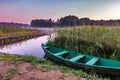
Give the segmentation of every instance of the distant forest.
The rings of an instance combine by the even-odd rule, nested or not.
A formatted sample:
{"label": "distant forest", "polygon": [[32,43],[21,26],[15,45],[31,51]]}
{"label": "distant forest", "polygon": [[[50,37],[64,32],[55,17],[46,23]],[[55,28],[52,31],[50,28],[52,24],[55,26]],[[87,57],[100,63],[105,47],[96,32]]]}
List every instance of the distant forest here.
{"label": "distant forest", "polygon": [[27,27],[31,25],[19,23],[15,23],[11,22],[12,23],[4,22],[0,22],[0,26],[9,27],[7,26],[12,27]]}
{"label": "distant forest", "polygon": [[69,16],[62,17],[55,22],[53,21],[55,20],[50,19],[46,20],[44,19],[40,19],[32,20],[31,22],[31,26],[34,27],[47,27],[60,26],[62,27],[67,26],[65,27],[69,26],[73,27],[74,26],[120,26],[120,20],[112,20],[114,19],[106,20],[94,20],[87,18],[80,18],[80,19],[77,17],[73,15],[69,15]]}

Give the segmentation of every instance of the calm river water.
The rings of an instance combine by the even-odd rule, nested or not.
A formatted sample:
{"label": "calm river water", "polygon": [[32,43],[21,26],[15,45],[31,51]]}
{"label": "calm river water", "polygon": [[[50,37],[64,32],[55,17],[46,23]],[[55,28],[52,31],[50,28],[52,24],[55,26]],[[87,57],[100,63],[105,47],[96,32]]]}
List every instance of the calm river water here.
{"label": "calm river water", "polygon": [[48,40],[49,36],[47,35],[45,36],[40,37],[32,39],[31,39],[17,43],[10,45],[5,46],[2,48],[0,48],[0,52],[12,54],[27,55],[31,55],[39,57],[42,57],[43,58],[45,54],[44,53],[41,47],[42,42],[43,43],[46,43]]}

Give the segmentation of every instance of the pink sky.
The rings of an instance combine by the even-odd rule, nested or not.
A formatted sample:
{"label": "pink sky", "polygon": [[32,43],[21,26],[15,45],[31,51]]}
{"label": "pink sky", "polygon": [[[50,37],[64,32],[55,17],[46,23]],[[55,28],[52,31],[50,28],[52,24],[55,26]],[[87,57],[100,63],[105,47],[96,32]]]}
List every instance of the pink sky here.
{"label": "pink sky", "polygon": [[34,19],[47,19],[52,18],[53,20],[57,20],[58,18],[63,17],[69,15],[74,15],[80,17],[78,18],[89,17],[91,19],[120,19],[120,0],[0,0],[0,22],[10,22],[25,23],[30,24],[31,20]]}

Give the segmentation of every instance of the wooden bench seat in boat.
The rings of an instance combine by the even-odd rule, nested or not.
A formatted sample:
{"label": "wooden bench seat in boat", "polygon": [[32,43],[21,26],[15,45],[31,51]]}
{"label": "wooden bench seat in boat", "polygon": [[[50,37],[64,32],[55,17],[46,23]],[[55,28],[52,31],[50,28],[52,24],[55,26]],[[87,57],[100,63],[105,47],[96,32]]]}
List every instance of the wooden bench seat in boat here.
{"label": "wooden bench seat in boat", "polygon": [[62,51],[57,53],[53,54],[56,56],[57,56],[65,54],[69,52],[70,51]]}
{"label": "wooden bench seat in boat", "polygon": [[86,56],[84,55],[79,55],[75,57],[74,57],[68,60],[74,62]]}
{"label": "wooden bench seat in boat", "polygon": [[49,46],[44,46],[44,48],[49,48]]}
{"label": "wooden bench seat in boat", "polygon": [[90,65],[93,65],[101,58],[97,57],[95,57],[93,58],[84,64]]}

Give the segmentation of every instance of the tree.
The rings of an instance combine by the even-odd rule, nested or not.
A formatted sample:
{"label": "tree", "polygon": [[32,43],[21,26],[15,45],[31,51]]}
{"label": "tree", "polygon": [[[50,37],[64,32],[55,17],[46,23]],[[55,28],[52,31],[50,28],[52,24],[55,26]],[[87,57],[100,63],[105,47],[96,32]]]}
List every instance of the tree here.
{"label": "tree", "polygon": [[31,26],[34,27],[50,27],[54,26],[54,21],[52,21],[52,19],[47,20],[41,19],[35,19],[37,20],[32,20],[31,22]]}
{"label": "tree", "polygon": [[60,26],[78,26],[79,25],[79,21],[78,17],[69,15],[70,16],[66,16],[62,18],[60,18],[59,22],[56,22],[60,24]]}
{"label": "tree", "polygon": [[88,18],[82,18],[80,19],[79,20],[79,24],[82,25],[90,25],[90,19]]}

